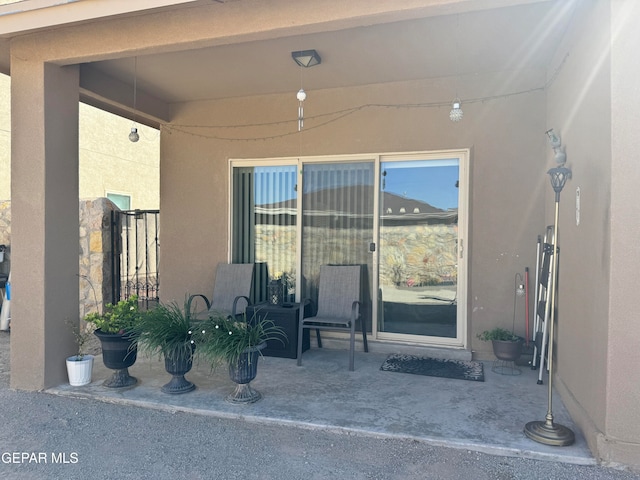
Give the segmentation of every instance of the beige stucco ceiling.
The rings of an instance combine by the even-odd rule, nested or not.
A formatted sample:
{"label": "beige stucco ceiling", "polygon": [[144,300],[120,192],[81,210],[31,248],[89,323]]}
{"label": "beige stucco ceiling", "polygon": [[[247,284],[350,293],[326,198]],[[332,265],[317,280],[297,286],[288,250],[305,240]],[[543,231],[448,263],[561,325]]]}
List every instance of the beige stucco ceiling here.
{"label": "beige stucco ceiling", "polygon": [[[295,92],[302,84],[306,90],[352,86],[365,84],[514,70],[525,68],[546,68],[562,34],[565,25],[554,18],[554,1],[461,14],[416,19],[299,36],[294,36],[137,57],[137,86],[147,93],[168,103],[274,93]],[[93,63],[93,68],[129,84],[133,83],[135,62],[131,57]],[[322,58],[321,65],[302,70],[291,59],[292,50],[316,49]]]}
{"label": "beige stucco ceiling", "polygon": [[[278,27],[260,35],[228,33],[203,47],[194,42],[183,47],[169,44],[151,49],[148,44],[136,52],[138,45],[135,32],[131,32],[127,49],[119,56],[110,55],[106,60],[82,62],[81,81],[83,100],[126,116],[130,114],[134,75],[137,83],[137,109],[158,120],[166,120],[170,104],[198,100],[295,92],[302,86],[306,90],[346,87],[369,84],[503,72],[507,76],[517,75],[519,70],[547,68],[568,23],[575,0],[407,0],[392,3],[398,14],[386,2],[365,4],[361,1],[342,5],[355,11],[334,18],[305,19],[298,28]],[[243,9],[256,17],[246,19],[253,23],[274,12],[254,0],[200,0],[178,2],[211,17],[212,25],[224,9]],[[322,64],[306,69],[299,68],[290,57],[293,50],[316,49],[322,58]],[[108,11],[96,11],[102,17],[85,19],[84,25],[126,17],[141,19],[145,12],[118,13],[108,17]],[[1,54],[7,55],[7,35],[0,39]],[[166,16],[170,2],[162,2],[161,11]],[[90,2],[68,2],[67,9]],[[308,8],[319,7],[312,2],[303,4]],[[93,0],[96,5],[108,5],[102,0]],[[0,16],[0,30],[6,28]],[[274,2],[285,6],[288,0]],[[236,29],[248,31],[244,24]],[[266,9],[256,14],[259,6]],[[173,9],[186,7],[174,4]]]}

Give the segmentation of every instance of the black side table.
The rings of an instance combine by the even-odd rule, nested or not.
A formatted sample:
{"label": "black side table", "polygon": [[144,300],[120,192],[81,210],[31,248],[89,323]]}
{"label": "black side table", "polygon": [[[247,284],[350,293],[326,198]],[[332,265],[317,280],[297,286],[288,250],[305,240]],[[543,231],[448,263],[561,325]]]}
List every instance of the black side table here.
{"label": "black side table", "polygon": [[[266,348],[262,350],[262,354],[266,356],[270,356],[297,359],[297,353],[299,317],[300,304],[275,305],[267,303],[262,303],[246,307],[247,318],[249,321],[255,316],[257,321],[265,318],[274,322],[274,324],[282,329],[286,336],[284,344],[279,340],[268,340]],[[304,352],[310,348],[309,330],[305,330],[303,334],[303,342],[302,351]]]}

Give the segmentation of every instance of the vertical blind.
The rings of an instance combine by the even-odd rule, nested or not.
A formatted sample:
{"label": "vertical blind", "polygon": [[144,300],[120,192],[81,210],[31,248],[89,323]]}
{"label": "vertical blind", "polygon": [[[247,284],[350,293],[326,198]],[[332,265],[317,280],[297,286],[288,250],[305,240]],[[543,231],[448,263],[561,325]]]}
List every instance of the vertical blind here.
{"label": "vertical blind", "polygon": [[[316,302],[320,267],[324,264],[363,266],[363,301],[367,303],[371,286],[372,258],[368,250],[373,234],[374,169],[373,162],[350,162],[352,163],[304,164],[302,196],[302,272],[297,272],[297,227],[298,189],[296,183],[297,166],[233,167],[232,260],[237,263],[253,262],[267,264],[269,279],[282,277],[287,284],[285,301],[295,301],[296,288],[300,289],[301,298],[310,298]],[[369,308],[362,314],[371,316]]]}
{"label": "vertical blind", "polygon": [[232,262],[237,263],[256,263],[263,268],[257,268],[256,288],[260,291],[265,291],[268,280],[278,278],[285,280],[285,301],[293,301],[295,297],[296,277],[296,235],[297,213],[296,166],[271,166],[269,167],[234,167],[233,172],[232,233]]}
{"label": "vertical blind", "polygon": [[324,264],[345,265],[362,265],[364,289],[362,300],[366,303],[371,281],[369,273],[372,269],[372,257],[369,252],[368,248],[373,236],[374,167],[372,162],[353,162],[348,163],[305,164],[303,169],[302,230],[302,267],[304,279],[302,295],[307,298],[317,299],[320,266]]}

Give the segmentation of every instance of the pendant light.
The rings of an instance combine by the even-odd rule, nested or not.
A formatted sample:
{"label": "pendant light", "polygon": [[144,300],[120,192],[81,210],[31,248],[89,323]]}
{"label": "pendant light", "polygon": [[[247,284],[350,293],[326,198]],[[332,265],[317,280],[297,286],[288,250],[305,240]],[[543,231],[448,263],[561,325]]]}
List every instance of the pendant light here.
{"label": "pendant light", "polygon": [[128,137],[130,141],[134,143],[139,141],[139,136],[135,121],[136,117],[137,109],[136,111],[137,103],[137,57],[134,57],[134,77],[133,100],[133,121],[132,125],[131,130]]}

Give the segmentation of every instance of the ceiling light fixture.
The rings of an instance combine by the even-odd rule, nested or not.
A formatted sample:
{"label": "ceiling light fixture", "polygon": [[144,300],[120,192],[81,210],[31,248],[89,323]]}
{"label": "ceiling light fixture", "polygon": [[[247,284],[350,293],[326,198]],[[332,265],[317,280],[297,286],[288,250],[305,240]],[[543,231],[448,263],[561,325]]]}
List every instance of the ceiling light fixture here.
{"label": "ceiling light fixture", "polygon": [[321,59],[319,55],[316,50],[312,49],[311,50],[295,51],[291,53],[293,59],[299,66],[307,68],[317,65],[321,63]]}
{"label": "ceiling light fixture", "polygon": [[[321,63],[321,59],[316,50],[311,50],[295,51],[290,54],[298,66],[306,68],[317,65]],[[296,96],[298,101],[298,131],[300,132],[304,126],[304,110],[303,103],[307,97],[306,93],[302,87],[302,68],[300,71],[301,87]]]}

